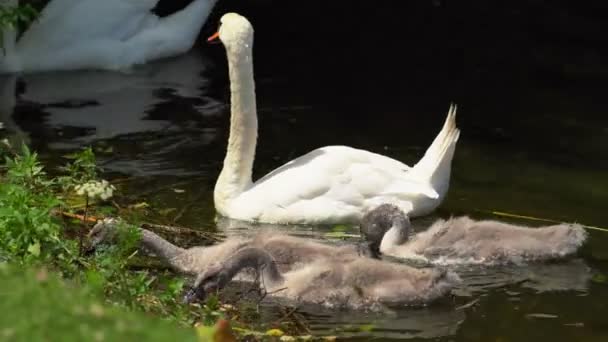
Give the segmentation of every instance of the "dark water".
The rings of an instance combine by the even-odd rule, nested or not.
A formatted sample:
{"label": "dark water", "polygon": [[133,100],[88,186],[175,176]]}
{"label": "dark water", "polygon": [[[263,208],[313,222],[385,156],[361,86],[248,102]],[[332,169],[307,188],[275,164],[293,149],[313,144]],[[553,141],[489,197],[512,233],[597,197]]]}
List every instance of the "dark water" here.
{"label": "dark water", "polygon": [[[386,63],[338,54],[327,54],[329,67],[319,67],[324,60],[306,47],[281,49],[264,40],[256,55],[256,75],[260,124],[260,134],[254,174],[258,176],[314,148],[330,144],[345,144],[389,155],[411,165],[417,161],[440,128],[451,100],[459,103],[458,124],[462,131],[453,164],[453,176],[448,198],[437,212],[414,223],[421,229],[438,217],[461,214],[487,218],[497,211],[608,228],[608,126],[605,90],[594,81],[552,83],[551,77],[505,78],[506,70],[490,84],[492,73],[481,70],[477,77],[457,77],[464,71],[442,75],[442,67],[401,65],[393,55]],[[11,142],[28,141],[51,165],[57,165],[63,154],[86,145],[94,146],[108,178],[121,179],[118,190],[136,200],[150,203],[149,215],[152,220],[238,234],[247,224],[216,219],[212,201],[213,184],[220,170],[227,138],[228,118],[225,65],[222,47],[203,47],[183,56],[140,67],[127,74],[100,72],[51,73],[14,78],[2,77],[0,119]],[[450,341],[607,341],[608,331],[608,233],[592,231],[589,241],[579,256],[566,262],[515,267],[459,267],[464,283],[451,297],[424,308],[400,308],[388,313],[333,312],[316,308],[301,308],[313,332],[365,339],[411,338]],[[296,234],[321,236],[327,227],[282,227]],[[540,222],[520,220],[534,226]]]}

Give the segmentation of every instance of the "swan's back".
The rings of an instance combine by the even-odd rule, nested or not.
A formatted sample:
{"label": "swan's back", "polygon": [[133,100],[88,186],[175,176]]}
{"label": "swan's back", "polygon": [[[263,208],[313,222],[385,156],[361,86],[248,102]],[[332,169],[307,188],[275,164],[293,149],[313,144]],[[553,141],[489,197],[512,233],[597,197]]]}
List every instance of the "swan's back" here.
{"label": "swan's back", "polygon": [[232,212],[231,217],[243,220],[254,220],[271,223],[358,223],[365,209],[390,200],[402,205],[402,209],[409,212],[412,206],[410,202],[423,198],[429,199],[437,195],[428,183],[408,178],[410,166],[382,155],[345,146],[326,146],[312,151],[281,166],[254,183],[252,187],[236,198],[227,211]]}
{"label": "swan's back", "polygon": [[[116,40],[123,40],[127,39],[140,29],[142,24],[151,18],[158,18],[149,11],[154,7],[157,1],[153,0],[136,1],[110,0],[99,1],[95,0],[52,0],[43,10],[40,17],[26,30],[17,44],[22,51],[32,52],[37,51],[42,53],[46,49],[60,49],[102,38]],[[95,20],[91,20],[91,14],[95,14]]]}
{"label": "swan's back", "polygon": [[53,70],[96,69],[120,70],[153,60],[177,55],[185,52],[192,47],[199,32],[217,0],[195,0],[183,9],[161,19],[151,11],[159,0],[53,0],[43,9],[41,16],[23,34],[16,46],[16,61],[11,60],[12,68],[29,72]]}
{"label": "swan's back", "polygon": [[477,221],[466,217],[452,218],[446,221],[439,220],[426,231],[418,234],[411,243],[416,252],[432,258],[457,258],[470,261],[502,263],[507,262],[522,262],[528,260],[544,260],[561,258],[574,253],[583,243],[587,236],[586,232],[579,224],[560,224],[536,228],[488,220]]}

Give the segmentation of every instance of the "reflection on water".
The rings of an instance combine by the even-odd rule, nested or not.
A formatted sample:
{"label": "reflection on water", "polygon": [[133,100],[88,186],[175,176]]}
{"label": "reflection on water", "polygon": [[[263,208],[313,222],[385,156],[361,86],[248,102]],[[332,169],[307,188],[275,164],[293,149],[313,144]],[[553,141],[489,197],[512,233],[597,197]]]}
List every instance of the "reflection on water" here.
{"label": "reflection on water", "polygon": [[551,263],[532,263],[524,267],[515,266],[489,267],[472,266],[468,267],[456,267],[457,272],[463,280],[464,285],[455,292],[459,295],[470,296],[486,292],[491,289],[504,287],[515,284],[524,289],[530,289],[538,293],[557,291],[575,291],[586,294],[592,275],[592,271],[582,259],[569,260]]}
{"label": "reflection on water", "polygon": [[[302,309],[311,325],[315,330],[329,335],[334,334],[347,338],[360,338],[381,337],[385,339],[436,338],[454,335],[462,322],[467,318],[464,310],[457,310],[453,307],[432,306],[434,307],[402,309],[380,314],[343,312],[337,313],[333,312],[319,313],[318,309],[308,312],[306,307]],[[366,326],[370,327],[372,331],[366,331]]]}
{"label": "reflection on water", "polygon": [[[196,49],[190,54],[140,67],[127,74],[104,72],[51,73],[0,79],[0,119],[5,125],[3,135],[32,144],[50,162],[68,151],[92,143],[108,176],[127,177],[131,180],[120,184],[122,194],[151,203],[150,218],[239,235],[263,228],[277,229],[322,240],[331,227],[297,226],[270,227],[215,217],[212,200],[213,187],[224,156],[227,122],[225,66]],[[591,115],[573,121],[571,113],[576,109],[601,112],[589,96],[570,96],[566,91],[529,88],[525,95],[511,93],[520,107],[502,107],[504,93],[462,104],[458,121],[462,131],[454,161],[452,185],[447,200],[437,212],[413,222],[416,229],[425,229],[437,218],[460,214],[486,218],[494,210],[601,226],[608,226],[608,181],[606,164],[608,133],[605,123]],[[533,264],[523,267],[460,267],[456,270],[465,281],[449,299],[424,308],[394,308],[387,314],[336,312],[304,307],[298,310],[306,317],[314,331],[361,339],[373,336],[389,339],[415,338],[465,341],[474,340],[607,340],[605,317],[608,313],[608,286],[600,280],[608,273],[608,234],[593,231],[579,258],[552,264]],[[307,99],[308,90],[318,84],[285,81],[290,77],[275,78],[262,74],[258,79],[260,114],[260,140],[254,174],[259,176],[311,149],[328,144],[349,144],[389,155],[412,165],[418,160],[443,120],[449,99],[434,95],[406,94],[392,102],[377,101],[374,94],[359,97],[364,105],[339,108],[342,104]],[[340,100],[359,94],[336,94]],[[363,115],[372,109],[377,115]],[[356,226],[347,232],[358,234]],[[582,139],[587,132],[592,132],[588,139]],[[351,243],[350,239],[332,243]]]}
{"label": "reflection on water", "polygon": [[[185,170],[166,162],[167,155],[189,144],[194,149],[215,139],[216,129],[196,126],[207,118],[216,116],[223,111],[224,104],[209,95],[212,85],[210,79],[205,76],[212,62],[197,50],[186,55],[141,66],[128,73],[100,71],[53,72],[20,76],[7,76],[2,79],[1,121],[5,122],[8,130],[26,142],[33,139],[35,144],[42,144],[52,150],[72,149],[95,142],[114,139],[112,143],[128,145],[137,156],[129,158],[116,157],[104,165],[107,169],[128,174],[146,175],[152,173],[175,174]],[[175,111],[175,103],[181,104],[179,111]],[[36,132],[25,132],[29,127]]]}

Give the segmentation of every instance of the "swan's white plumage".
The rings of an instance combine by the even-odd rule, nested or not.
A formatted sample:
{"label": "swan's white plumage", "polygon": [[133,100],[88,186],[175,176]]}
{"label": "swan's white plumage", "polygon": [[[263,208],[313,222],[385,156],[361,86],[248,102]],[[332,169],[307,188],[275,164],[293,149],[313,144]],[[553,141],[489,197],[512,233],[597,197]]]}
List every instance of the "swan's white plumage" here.
{"label": "swan's white plumage", "polygon": [[455,120],[456,107],[452,105],[442,129],[418,164],[412,168],[398,161],[379,154],[344,146],[331,146],[320,148],[289,162],[253,183],[251,177],[257,137],[257,119],[252,61],[253,29],[248,20],[232,12],[223,16],[219,36],[226,47],[231,85],[231,130],[224,166],[216,184],[214,196],[217,211],[222,215],[241,220],[274,223],[335,223],[358,222],[365,210],[383,203],[393,203],[411,216],[423,215],[435,209],[446,195],[449,183],[451,163],[459,133]]}
{"label": "swan's white plumage", "polygon": [[40,16],[24,33],[12,50],[8,51],[0,63],[0,72],[32,72],[52,70],[95,69],[108,69],[113,70],[124,69],[156,59],[181,54],[190,49],[216,0],[195,0],[184,9],[162,19],[150,12],[159,0],[52,0],[43,10]]}
{"label": "swan's white plumage", "polygon": [[298,223],[313,222],[354,222],[360,218],[362,208],[366,208],[377,201],[393,201],[408,212],[413,210],[411,202],[418,199],[433,200],[438,198],[438,194],[429,185],[403,177],[411,169],[406,165],[386,157],[366,151],[343,146],[330,146],[315,150],[280,167],[256,182],[231,203],[231,211],[246,215],[238,219],[252,219],[264,222],[294,222]]}

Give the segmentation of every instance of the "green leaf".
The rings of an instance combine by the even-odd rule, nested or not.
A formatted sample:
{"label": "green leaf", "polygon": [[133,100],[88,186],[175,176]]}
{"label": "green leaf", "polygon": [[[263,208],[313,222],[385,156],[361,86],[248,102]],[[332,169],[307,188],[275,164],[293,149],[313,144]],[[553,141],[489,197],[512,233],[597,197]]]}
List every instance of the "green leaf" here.
{"label": "green leaf", "polygon": [[343,232],[347,231],[349,227],[346,225],[335,225],[332,229],[333,232]]}
{"label": "green leaf", "polygon": [[269,336],[279,337],[284,335],[284,332],[282,330],[278,329],[271,329],[265,332],[266,335]]}
{"label": "green leaf", "polygon": [[365,324],[367,325],[363,325],[359,326],[359,330],[363,332],[370,332],[374,330],[375,329],[375,325],[373,324]]}
{"label": "green leaf", "polygon": [[41,252],[40,245],[39,241],[35,243],[29,245],[27,249],[28,252],[32,255],[39,257]]}
{"label": "green leaf", "polygon": [[198,341],[203,342],[209,342],[214,341],[215,327],[213,326],[200,325],[196,327],[196,332],[198,337]]}
{"label": "green leaf", "polygon": [[600,284],[607,284],[608,282],[608,276],[607,276],[603,274],[600,273],[596,274],[590,279],[594,282]]}

